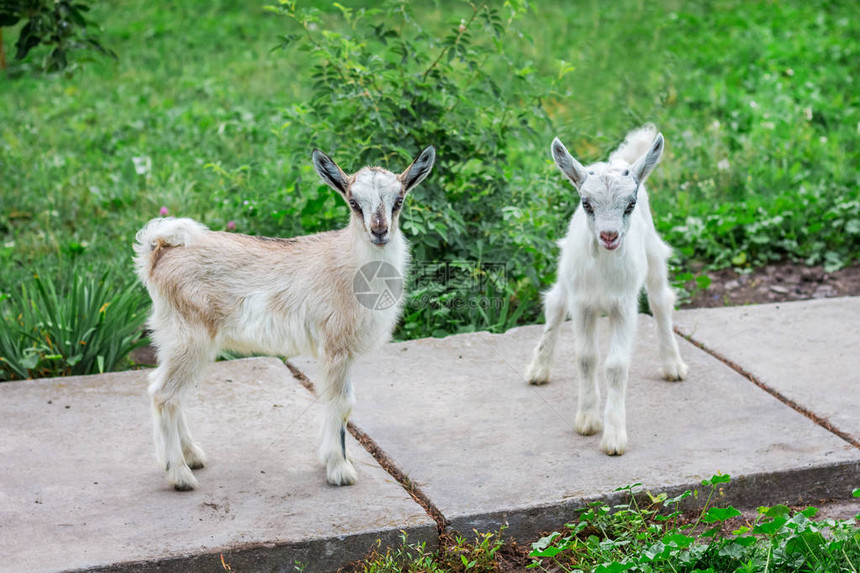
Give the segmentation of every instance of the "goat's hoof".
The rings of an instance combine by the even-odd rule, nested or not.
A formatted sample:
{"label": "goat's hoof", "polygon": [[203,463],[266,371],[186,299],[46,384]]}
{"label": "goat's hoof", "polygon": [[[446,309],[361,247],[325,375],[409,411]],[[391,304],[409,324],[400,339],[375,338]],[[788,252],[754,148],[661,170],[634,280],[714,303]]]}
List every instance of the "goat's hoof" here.
{"label": "goat's hoof", "polygon": [[347,460],[342,459],[335,462],[331,462],[327,464],[327,480],[330,484],[338,486],[351,485],[357,480],[357,473],[352,463]]}
{"label": "goat's hoof", "polygon": [[205,468],[206,460],[206,456],[202,449],[196,444],[192,444],[183,450],[183,455],[186,462],[190,469],[195,470]]}
{"label": "goat's hoof", "polygon": [[688,371],[688,366],[679,358],[668,361],[663,364],[663,374],[665,379],[669,381],[681,381],[686,378]]}
{"label": "goat's hoof", "polygon": [[531,376],[527,377],[528,382],[530,385],[539,386],[547,384],[549,381],[549,375],[545,376]]}
{"label": "goat's hoof", "polygon": [[168,482],[173,486],[176,491],[189,491],[195,489],[199,484],[187,464],[183,464],[178,468],[171,467],[168,471]]}
{"label": "goat's hoof", "polygon": [[605,432],[602,439],[600,447],[601,451],[611,456],[618,456],[625,453],[627,444],[627,439],[626,432]]}
{"label": "goat's hoof", "polygon": [[533,363],[527,368],[525,376],[530,385],[543,385],[549,382],[550,376],[550,368],[543,366],[539,366]]}
{"label": "goat's hoof", "polygon": [[575,424],[575,431],[581,435],[587,436],[592,435],[602,430],[603,426],[599,413],[591,412],[588,411],[584,412],[581,411],[577,413]]}

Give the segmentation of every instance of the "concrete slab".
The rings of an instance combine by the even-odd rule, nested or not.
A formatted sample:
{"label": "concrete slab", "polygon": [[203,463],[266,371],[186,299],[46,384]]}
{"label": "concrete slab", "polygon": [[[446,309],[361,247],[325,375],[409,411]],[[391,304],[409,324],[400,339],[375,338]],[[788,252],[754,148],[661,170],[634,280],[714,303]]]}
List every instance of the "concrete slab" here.
{"label": "concrete slab", "polygon": [[762,305],[688,310],[676,313],[677,328],[708,349],[738,365],[768,387],[807,410],[824,419],[836,429],[852,438],[855,444],[860,444],[860,296]]}
{"label": "concrete slab", "polygon": [[[456,531],[491,531],[506,523],[508,533],[523,540],[562,523],[589,500],[617,497],[614,488],[641,482],[652,492],[692,489],[719,471],[735,478],[723,490],[722,502],[750,506],[781,502],[798,503],[848,495],[860,480],[860,451],[778,401],[716,359],[682,340],[680,349],[692,372],[687,382],[671,383],[660,380],[653,321],[642,315],[628,391],[628,453],[612,458],[599,452],[599,436],[581,437],[573,429],[576,398],[572,333],[568,324],[560,342],[552,382],[544,387],[529,386],[521,375],[543,327],[521,327],[500,335],[479,333],[393,344],[358,360],[354,373],[358,401],[352,418],[432,500]],[[296,359],[294,363],[319,385],[314,362]]]}
{"label": "concrete slab", "polygon": [[356,486],[337,488],[326,484],[324,468],[316,461],[319,405],[276,358],[259,358],[214,364],[186,412],[192,430],[209,456],[210,464],[198,473],[200,489],[180,494],[169,487],[156,465],[152,451],[145,371],[0,384],[0,570],[45,572],[86,569],[118,571],[221,571],[220,552],[234,571],[293,571],[296,561],[309,564],[306,571],[330,571],[365,554],[377,539],[396,545],[401,529],[412,539],[436,543],[436,525],[350,436],[350,447],[360,476]]}

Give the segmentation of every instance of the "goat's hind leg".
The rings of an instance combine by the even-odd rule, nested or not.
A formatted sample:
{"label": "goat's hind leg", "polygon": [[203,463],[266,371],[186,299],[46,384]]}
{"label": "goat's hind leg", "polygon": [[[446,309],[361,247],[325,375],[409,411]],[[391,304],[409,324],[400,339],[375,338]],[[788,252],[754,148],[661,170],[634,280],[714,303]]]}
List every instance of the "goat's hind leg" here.
{"label": "goat's hind leg", "polygon": [[160,365],[152,374],[149,392],[152,402],[153,428],[157,459],[167,473],[168,481],[176,490],[185,491],[194,489],[199,484],[191,471],[191,467],[201,467],[206,461],[202,451],[191,439],[182,409],[182,404],[185,394],[193,387],[203,368],[210,360],[203,348],[187,347],[179,352],[172,350],[159,357]]}
{"label": "goat's hind leg", "polygon": [[355,401],[350,376],[352,358],[342,352],[332,355],[327,354],[324,361],[324,373],[323,377],[325,385],[320,392],[325,402],[325,409],[320,450],[320,460],[326,465],[327,481],[334,485],[349,485],[354,483],[358,476],[346,450],[347,423]]}
{"label": "goat's hind leg", "polygon": [[204,468],[206,463],[206,456],[203,450],[191,435],[182,409],[178,409],[178,428],[182,452],[185,460],[190,469],[194,470]]}
{"label": "goat's hind leg", "polygon": [[647,254],[648,270],[646,287],[649,304],[656,323],[659,345],[659,352],[664,378],[671,381],[681,381],[687,376],[688,368],[680,356],[677,340],[673,331],[672,314],[674,309],[675,295],[668,282],[667,261],[669,254],[669,248],[658,237],[654,236]]}
{"label": "goat's hind leg", "polygon": [[526,371],[526,380],[533,385],[542,385],[549,381],[556,343],[567,312],[567,305],[566,294],[561,283],[557,282],[545,296],[544,303],[544,310],[546,322],[539,344],[534,350],[533,357]]}

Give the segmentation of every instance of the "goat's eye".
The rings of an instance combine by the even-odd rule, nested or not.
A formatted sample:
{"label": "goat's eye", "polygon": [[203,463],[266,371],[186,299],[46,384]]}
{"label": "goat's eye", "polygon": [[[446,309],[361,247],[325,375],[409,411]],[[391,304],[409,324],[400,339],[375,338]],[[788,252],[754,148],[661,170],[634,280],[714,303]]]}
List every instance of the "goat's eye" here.
{"label": "goat's eye", "polygon": [[357,211],[361,211],[358,204],[356,200],[352,199],[349,199],[348,203],[351,208]]}
{"label": "goat's eye", "polygon": [[624,213],[627,215],[631,214],[635,207],[636,203],[635,201],[631,201],[626,208]]}
{"label": "goat's eye", "polygon": [[588,199],[583,199],[582,202],[583,209],[589,214],[593,214],[593,208]]}
{"label": "goat's eye", "polygon": [[403,197],[398,197],[395,202],[394,207],[395,209],[399,209],[403,205],[404,199]]}

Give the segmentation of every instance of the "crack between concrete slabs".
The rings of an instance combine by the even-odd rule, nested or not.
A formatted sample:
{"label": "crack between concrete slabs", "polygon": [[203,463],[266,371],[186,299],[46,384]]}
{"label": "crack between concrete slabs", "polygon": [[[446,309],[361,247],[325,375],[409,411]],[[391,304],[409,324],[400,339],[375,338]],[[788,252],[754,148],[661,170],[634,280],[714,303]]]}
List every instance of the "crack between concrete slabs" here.
{"label": "crack between concrete slabs", "polygon": [[860,449],[860,442],[849,434],[840,430],[831,424],[829,420],[814,413],[758,379],[755,375],[748,371],[738,364],[723,356],[714,350],[675,327],[674,331],[685,340],[722,362],[760,388],[771,395],[784,404],[840,438],[855,447]]}
{"label": "crack between concrete slabs", "polygon": [[[414,501],[422,507],[427,514],[436,522],[440,538],[445,534],[448,522],[440,510],[436,507],[425,493],[393,462],[376,442],[350,421],[347,427],[350,433],[379,464],[409,495]],[[303,372],[285,359],[284,363],[298,382],[316,396],[318,396],[313,383]]]}

